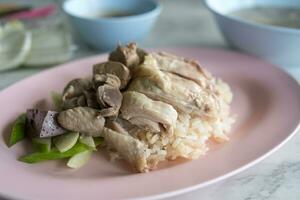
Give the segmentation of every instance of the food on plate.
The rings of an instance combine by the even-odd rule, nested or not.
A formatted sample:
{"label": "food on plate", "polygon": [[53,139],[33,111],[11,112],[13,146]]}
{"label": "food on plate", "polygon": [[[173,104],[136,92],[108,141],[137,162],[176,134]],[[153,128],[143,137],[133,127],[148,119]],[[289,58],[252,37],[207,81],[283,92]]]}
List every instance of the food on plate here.
{"label": "food on plate", "polygon": [[55,146],[60,152],[64,152],[67,151],[73,147],[76,143],[79,137],[79,133],[77,132],[71,132],[60,136],[55,137],[53,140],[53,142]]}
{"label": "food on plate", "polygon": [[[178,158],[195,159],[207,152],[209,140],[223,142],[229,139],[227,135],[234,120],[230,114],[230,106],[233,96],[229,86],[221,80],[214,77],[194,60],[183,58],[164,52],[147,52],[138,48],[135,43],[131,43],[126,46],[119,46],[109,56],[109,61],[93,65],[93,72],[90,77],[78,77],[67,84],[61,94],[54,93],[53,98],[57,111],[44,111],[33,109],[27,109],[26,120],[26,133],[36,147],[36,152],[20,158],[22,162],[33,163],[56,159],[69,158],[67,165],[72,168],[78,168],[84,165],[99,145],[108,152],[112,159],[123,159],[138,172],[146,172],[156,169],[160,162],[174,160]],[[16,138],[14,131],[11,136]]]}
{"label": "food on plate", "polygon": [[44,161],[61,159],[64,158],[68,158],[80,153],[84,152],[88,150],[92,150],[89,147],[84,144],[80,143],[76,143],[72,148],[67,151],[63,152],[61,152],[54,148],[50,150],[52,151],[46,152],[35,152],[31,154],[24,156],[20,157],[19,160],[28,163],[36,163]]}
{"label": "food on plate", "polygon": [[25,137],[25,132],[26,120],[26,116],[27,115],[23,114],[19,116],[13,125],[9,141],[9,146],[12,146],[18,142],[24,139]]}
{"label": "food on plate", "polygon": [[105,121],[104,117],[100,115],[99,111],[96,111],[98,110],[87,107],[74,107],[76,108],[71,108],[60,112],[57,118],[58,123],[63,127],[68,130],[72,131],[79,132],[84,135],[91,136],[101,136]]}
{"label": "food on plate", "polygon": [[91,156],[92,152],[91,150],[86,150],[86,151],[76,154],[70,158],[68,162],[67,161],[67,165],[68,167],[76,169],[81,167],[82,166],[86,163],[87,163]]}
{"label": "food on plate", "polygon": [[149,98],[145,95],[141,93],[132,91],[128,91],[123,93],[123,98],[121,110],[121,115],[123,119],[128,120],[131,124],[135,125],[143,130],[155,133],[159,133],[163,132],[172,134],[174,128],[176,124],[177,116],[177,111],[170,105],[161,101],[156,101]]}
{"label": "food on plate", "polygon": [[28,131],[27,132],[32,135],[32,137],[44,138],[53,136],[60,135],[66,132],[66,130],[61,127],[57,122],[56,117],[57,119],[58,112],[52,111],[42,111],[35,109],[29,109],[28,108],[26,118],[27,116],[27,121],[26,125]]}
{"label": "food on plate", "polygon": [[35,150],[39,152],[49,152],[51,149],[51,138],[32,138],[32,144]]}

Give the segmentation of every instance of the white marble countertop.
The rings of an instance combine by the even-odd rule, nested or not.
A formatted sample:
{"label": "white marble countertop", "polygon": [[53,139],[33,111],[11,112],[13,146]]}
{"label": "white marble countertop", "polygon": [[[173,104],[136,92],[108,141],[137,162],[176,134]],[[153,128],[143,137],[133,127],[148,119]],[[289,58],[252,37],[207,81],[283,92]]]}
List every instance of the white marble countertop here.
{"label": "white marble countertop", "polygon": [[[168,199],[185,200],[195,199],[208,200],[236,200],[268,200],[266,199],[279,200],[283,199],[292,200],[300,200],[300,135],[296,134],[286,145],[269,157],[253,167],[237,175],[216,184]],[[185,47],[205,47],[228,48],[217,28],[212,17],[200,0],[159,0],[164,6],[163,12],[158,22],[149,36],[143,43],[143,47],[164,47],[168,46]],[[43,69],[26,68],[0,73],[0,90],[11,84],[25,77],[29,76],[42,70]],[[73,59],[99,53],[95,51],[90,50],[79,42],[77,44],[79,48],[75,53]],[[285,70],[292,74],[296,79],[300,80],[300,65],[299,68],[295,67],[286,67]],[[38,1],[31,0],[32,4]],[[53,0],[48,0],[48,2],[53,2]]]}

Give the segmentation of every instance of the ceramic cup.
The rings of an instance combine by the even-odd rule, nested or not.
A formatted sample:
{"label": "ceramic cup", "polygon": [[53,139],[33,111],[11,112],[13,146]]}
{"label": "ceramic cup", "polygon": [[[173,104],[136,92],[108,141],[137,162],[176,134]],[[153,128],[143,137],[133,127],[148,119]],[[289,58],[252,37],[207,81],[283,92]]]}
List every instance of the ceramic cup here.
{"label": "ceramic cup", "polygon": [[290,0],[247,0],[243,1],[239,0],[221,0],[206,0],[206,5],[212,12],[221,31],[228,43],[242,50],[263,58],[281,66],[300,66],[300,29],[267,25],[245,20],[237,17],[234,17],[227,15],[231,12],[239,9],[257,6],[280,6],[285,7],[300,8],[300,1]]}
{"label": "ceramic cup", "polygon": [[124,44],[132,41],[139,42],[149,33],[161,11],[161,6],[154,0],[66,0],[63,5],[63,9],[68,16],[72,25],[79,33],[85,42],[89,45],[99,50],[108,51],[114,49],[119,42]]}

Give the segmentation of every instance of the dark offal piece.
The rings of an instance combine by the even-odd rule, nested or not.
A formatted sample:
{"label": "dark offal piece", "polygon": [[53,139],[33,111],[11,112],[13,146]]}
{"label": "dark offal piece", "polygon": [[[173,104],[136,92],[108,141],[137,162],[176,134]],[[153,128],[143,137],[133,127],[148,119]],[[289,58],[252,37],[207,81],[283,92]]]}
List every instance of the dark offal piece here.
{"label": "dark offal piece", "polygon": [[58,112],[52,111],[42,111],[35,109],[28,109],[27,112],[27,128],[28,132],[27,133],[32,137],[44,138],[51,137],[63,134],[67,131],[61,127],[57,122],[56,117],[57,119]]}

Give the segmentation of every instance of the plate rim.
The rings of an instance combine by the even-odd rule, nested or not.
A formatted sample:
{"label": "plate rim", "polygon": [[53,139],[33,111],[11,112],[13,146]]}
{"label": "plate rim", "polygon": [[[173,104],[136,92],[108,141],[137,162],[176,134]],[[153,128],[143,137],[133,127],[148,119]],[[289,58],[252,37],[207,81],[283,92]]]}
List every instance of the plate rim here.
{"label": "plate rim", "polygon": [[[259,163],[278,150],[297,134],[300,129],[300,118],[298,124],[294,129],[294,130],[287,134],[286,133],[287,137],[275,146],[270,150],[266,152],[262,155],[242,166],[225,174],[201,183],[189,186],[159,194],[145,196],[132,198],[130,199],[147,199],[145,200],[159,199],[171,197],[193,191],[197,189],[203,188],[231,177],[240,173]],[[268,68],[274,69],[284,74],[295,84],[300,88],[300,82],[291,75],[281,68],[260,58],[241,52],[228,49],[213,48],[205,47],[201,48],[193,47],[162,47],[160,48],[146,48],[147,50],[156,51],[190,51],[209,50],[218,51],[235,54],[239,56],[242,55],[252,59],[255,59],[262,63],[266,64]],[[16,87],[23,82],[45,73],[48,73],[66,65],[71,65],[75,63],[96,58],[100,59],[108,55],[107,51],[106,53],[97,54],[79,58],[70,61],[62,64],[56,65],[52,67],[31,75],[9,85],[0,90],[0,94],[4,93],[14,87]],[[15,196],[6,195],[0,191],[0,197],[11,199],[18,199],[22,196],[14,195]]]}
{"label": "plate rim", "polygon": [[195,186],[186,187],[182,189],[172,191],[157,195],[152,195],[144,197],[132,198],[135,200],[139,200],[141,199],[146,200],[161,199],[171,197],[189,192],[209,186],[226,179],[234,176],[254,166],[262,161],[274,153],[281,148],[297,134],[300,129],[300,123],[298,123],[297,127],[291,132],[287,138],[286,138],[280,143],[269,151],[261,156],[245,165],[242,166],[237,169],[218,177],[202,183],[194,185]]}

